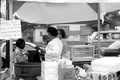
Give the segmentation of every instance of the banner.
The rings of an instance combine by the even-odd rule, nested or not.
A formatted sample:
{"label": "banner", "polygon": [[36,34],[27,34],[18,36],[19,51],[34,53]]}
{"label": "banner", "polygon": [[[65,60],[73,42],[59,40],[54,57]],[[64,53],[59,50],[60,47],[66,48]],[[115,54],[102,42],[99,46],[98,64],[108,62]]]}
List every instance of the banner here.
{"label": "banner", "polygon": [[1,21],[0,26],[0,39],[12,39],[10,38],[14,39],[21,38],[22,37],[21,30],[21,25],[20,20],[10,20],[6,21]]}

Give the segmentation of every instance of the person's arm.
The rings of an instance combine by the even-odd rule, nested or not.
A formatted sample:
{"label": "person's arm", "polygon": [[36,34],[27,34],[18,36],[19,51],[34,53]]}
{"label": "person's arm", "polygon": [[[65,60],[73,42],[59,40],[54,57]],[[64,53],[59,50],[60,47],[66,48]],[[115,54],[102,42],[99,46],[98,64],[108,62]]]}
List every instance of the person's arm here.
{"label": "person's arm", "polygon": [[63,55],[67,53],[68,49],[68,46],[66,41],[64,40],[62,40],[63,44],[63,48],[62,53]]}
{"label": "person's arm", "polygon": [[22,51],[16,50],[15,53],[15,58],[17,62],[22,62],[26,61],[27,56],[24,54],[22,54]]}
{"label": "person's arm", "polygon": [[38,52],[43,54],[44,53],[46,52],[45,48],[44,48],[37,46],[35,48]]}

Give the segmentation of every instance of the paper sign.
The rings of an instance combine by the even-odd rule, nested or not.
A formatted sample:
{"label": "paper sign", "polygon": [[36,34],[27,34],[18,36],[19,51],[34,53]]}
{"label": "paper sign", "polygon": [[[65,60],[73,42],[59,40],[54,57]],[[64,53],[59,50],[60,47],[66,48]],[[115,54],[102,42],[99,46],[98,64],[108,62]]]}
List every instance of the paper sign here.
{"label": "paper sign", "polygon": [[75,69],[73,68],[60,68],[59,71],[59,80],[75,80]]}
{"label": "paper sign", "polygon": [[10,20],[6,21],[1,21],[0,26],[0,39],[8,39],[13,38],[11,39],[15,38],[13,39],[21,38],[22,37],[21,30],[21,24],[20,20]]}

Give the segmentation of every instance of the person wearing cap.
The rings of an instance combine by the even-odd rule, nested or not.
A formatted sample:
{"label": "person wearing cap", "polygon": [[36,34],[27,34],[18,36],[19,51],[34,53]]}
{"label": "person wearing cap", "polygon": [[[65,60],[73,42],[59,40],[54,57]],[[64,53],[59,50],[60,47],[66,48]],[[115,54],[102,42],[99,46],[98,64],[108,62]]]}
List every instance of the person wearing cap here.
{"label": "person wearing cap", "polygon": [[56,28],[52,27],[48,27],[47,30],[48,36],[50,41],[48,43],[45,49],[45,60],[56,61],[57,61],[61,58],[61,54],[63,49],[63,44],[61,40],[56,36],[58,36],[58,32]]}

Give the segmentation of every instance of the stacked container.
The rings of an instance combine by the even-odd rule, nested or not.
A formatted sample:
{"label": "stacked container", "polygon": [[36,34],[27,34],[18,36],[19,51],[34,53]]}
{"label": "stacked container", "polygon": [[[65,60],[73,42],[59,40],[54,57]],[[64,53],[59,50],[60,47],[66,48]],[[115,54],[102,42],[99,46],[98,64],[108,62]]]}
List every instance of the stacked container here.
{"label": "stacked container", "polygon": [[58,62],[54,61],[43,61],[41,64],[41,76],[42,80],[58,80],[58,76],[59,78],[58,73]]}

